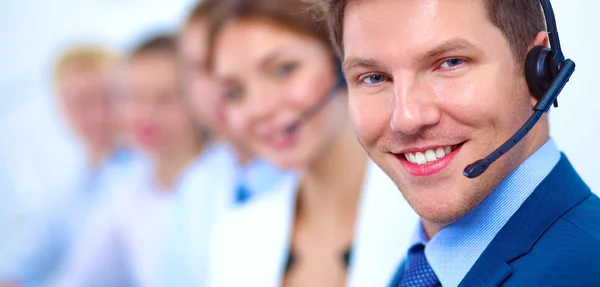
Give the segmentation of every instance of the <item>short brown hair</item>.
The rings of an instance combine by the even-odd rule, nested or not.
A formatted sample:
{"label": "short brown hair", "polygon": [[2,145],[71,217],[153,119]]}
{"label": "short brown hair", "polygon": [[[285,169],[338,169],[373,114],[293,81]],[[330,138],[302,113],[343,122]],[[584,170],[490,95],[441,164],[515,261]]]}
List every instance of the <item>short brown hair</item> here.
{"label": "short brown hair", "polygon": [[269,21],[275,24],[293,31],[316,39],[323,43],[330,51],[333,59],[335,59],[335,51],[331,44],[323,9],[314,9],[315,7],[310,1],[304,0],[219,0],[219,5],[214,14],[211,20],[209,31],[209,55],[213,55],[215,39],[222,27],[228,22],[232,20],[245,19],[260,19]]}
{"label": "short brown hair", "polygon": [[186,25],[195,24],[207,20],[211,14],[216,8],[221,1],[219,0],[199,0],[196,4],[192,9],[188,16],[188,17],[185,23]]}
{"label": "short brown hair", "polygon": [[[546,30],[545,22],[539,0],[481,0],[485,3],[490,21],[498,28],[500,29],[508,41],[515,60],[519,63],[524,63],[529,47],[538,32]],[[327,19],[332,41],[337,52],[340,57],[344,56],[343,41],[343,25],[345,8],[348,0],[322,0],[320,4],[324,4],[327,11]]]}
{"label": "short brown hair", "polygon": [[134,58],[140,55],[152,52],[160,52],[172,55],[177,55],[177,44],[174,35],[168,34],[160,34],[147,39],[136,47],[133,50],[130,54],[129,58]]}

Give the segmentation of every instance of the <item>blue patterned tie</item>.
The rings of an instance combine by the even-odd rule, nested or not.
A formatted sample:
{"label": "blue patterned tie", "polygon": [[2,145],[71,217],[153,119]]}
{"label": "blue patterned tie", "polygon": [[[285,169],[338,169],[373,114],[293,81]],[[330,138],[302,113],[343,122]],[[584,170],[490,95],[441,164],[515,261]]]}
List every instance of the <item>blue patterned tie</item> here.
{"label": "blue patterned tie", "polygon": [[424,245],[418,244],[409,249],[407,261],[407,269],[403,275],[398,287],[433,287],[440,286],[440,282],[426,259],[424,251]]}

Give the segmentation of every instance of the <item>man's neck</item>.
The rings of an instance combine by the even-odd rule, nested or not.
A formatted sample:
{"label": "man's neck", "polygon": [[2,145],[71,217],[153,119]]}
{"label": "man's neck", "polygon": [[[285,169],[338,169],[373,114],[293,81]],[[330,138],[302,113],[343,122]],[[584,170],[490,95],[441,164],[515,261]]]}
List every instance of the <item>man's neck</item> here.
{"label": "man's neck", "polygon": [[98,168],[103,164],[112,153],[115,147],[108,145],[107,146],[99,147],[93,149],[89,151],[88,152],[88,164],[92,169]]}
{"label": "man's neck", "polygon": [[191,142],[177,144],[177,147],[172,148],[167,151],[160,152],[156,157],[155,174],[154,172],[155,182],[157,183],[161,190],[168,192],[172,191],[180,177],[183,171],[188,165],[202,153],[204,145],[196,141],[189,141]]}

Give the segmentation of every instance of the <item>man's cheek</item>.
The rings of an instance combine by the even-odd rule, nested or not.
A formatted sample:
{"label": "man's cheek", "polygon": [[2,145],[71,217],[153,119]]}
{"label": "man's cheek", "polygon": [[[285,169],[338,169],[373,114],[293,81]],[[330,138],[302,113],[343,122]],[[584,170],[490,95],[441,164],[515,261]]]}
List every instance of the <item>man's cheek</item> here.
{"label": "man's cheek", "polygon": [[389,120],[388,109],[380,107],[373,101],[356,99],[350,99],[350,113],[353,126],[357,136],[362,143],[367,146],[370,146],[378,140],[385,132],[389,127]]}
{"label": "man's cheek", "polygon": [[225,109],[225,118],[229,132],[233,133],[233,136],[239,139],[243,140],[247,140],[251,136],[249,127],[248,129],[243,118],[236,113]]}

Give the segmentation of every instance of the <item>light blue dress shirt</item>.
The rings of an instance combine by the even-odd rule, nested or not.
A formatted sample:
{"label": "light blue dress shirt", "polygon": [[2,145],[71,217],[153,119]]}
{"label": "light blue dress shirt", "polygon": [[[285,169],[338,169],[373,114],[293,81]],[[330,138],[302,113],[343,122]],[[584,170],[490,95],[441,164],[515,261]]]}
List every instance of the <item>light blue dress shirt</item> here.
{"label": "light blue dress shirt", "polygon": [[31,225],[26,227],[22,234],[15,235],[8,244],[7,250],[0,254],[0,282],[7,280],[14,280],[25,286],[46,286],[62,265],[73,243],[85,225],[88,214],[103,201],[107,198],[121,177],[126,176],[128,172],[138,168],[137,157],[126,151],[118,151],[99,167],[85,171],[65,198],[46,210]]}
{"label": "light blue dress shirt", "polygon": [[428,240],[421,223],[416,233],[413,246],[420,243],[425,245],[425,255],[443,287],[457,287],[496,235],[537,187],[552,170],[560,159],[560,153],[554,141],[551,139],[529,157],[498,185],[496,189],[478,206],[464,217],[439,231],[434,237]]}

